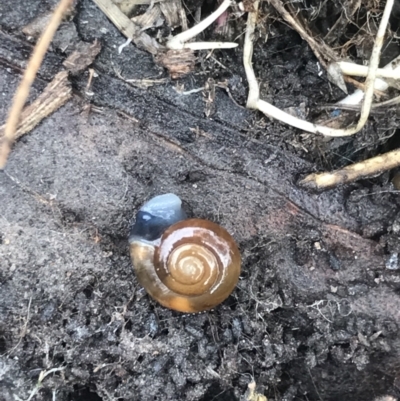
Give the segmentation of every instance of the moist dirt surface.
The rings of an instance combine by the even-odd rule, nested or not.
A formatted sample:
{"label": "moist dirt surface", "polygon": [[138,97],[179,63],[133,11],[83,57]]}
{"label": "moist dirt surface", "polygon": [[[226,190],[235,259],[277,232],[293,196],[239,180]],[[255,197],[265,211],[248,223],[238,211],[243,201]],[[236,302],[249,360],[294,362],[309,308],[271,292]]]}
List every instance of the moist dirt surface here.
{"label": "moist dirt surface", "polygon": [[[125,39],[92,1],[81,0],[73,16],[60,27],[30,93],[31,102],[62,67],[63,62],[76,42],[99,40],[103,48],[92,66],[97,73],[87,90],[89,71],[70,77],[75,92],[72,100],[15,143],[5,170],[0,175],[0,401],[54,399],[58,401],[139,400],[244,401],[249,383],[255,380],[257,392],[271,400],[368,401],[384,395],[400,396],[400,271],[398,262],[400,227],[399,191],[391,183],[396,170],[321,193],[307,191],[297,185],[298,179],[312,172],[338,168],[398,147],[400,138],[396,110],[375,111],[363,131],[353,137],[328,140],[295,130],[244,107],[248,88],[242,63],[243,37],[246,15],[234,19],[230,35],[239,43],[238,49],[198,53],[194,71],[173,81],[148,53],[131,44],[118,53]],[[212,220],[225,227],[237,241],[243,260],[240,282],[231,296],[214,310],[198,314],[184,314],[165,309],[149,297],[137,281],[129,258],[128,232],[138,208],[152,196],[169,192],[179,194],[190,216]],[[346,96],[328,78],[305,41],[287,26],[267,3],[263,3],[256,37],[253,60],[263,99],[310,120],[329,116],[333,109],[319,109]],[[0,118],[4,121],[34,43],[21,32],[24,26],[53,6],[55,2],[34,0],[0,3]],[[327,1],[314,15],[315,1],[300,3],[312,29],[324,36],[340,14],[339,3]],[[215,8],[212,3],[188,2],[188,11],[203,5],[204,16]],[[393,37],[383,53],[388,60],[399,52]],[[211,40],[218,36],[211,26],[202,39]],[[351,50],[354,57],[365,55],[354,44]],[[391,29],[399,22],[394,12]]]}

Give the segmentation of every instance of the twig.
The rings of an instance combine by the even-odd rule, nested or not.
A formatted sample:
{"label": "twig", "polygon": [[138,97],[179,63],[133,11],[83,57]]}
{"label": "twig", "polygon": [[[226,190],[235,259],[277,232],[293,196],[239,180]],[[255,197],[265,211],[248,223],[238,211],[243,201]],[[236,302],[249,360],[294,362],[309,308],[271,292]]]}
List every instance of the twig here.
{"label": "twig", "polygon": [[16,345],[4,354],[11,354],[19,345],[26,334],[27,332],[27,327],[29,322],[30,316],[30,311],[32,300],[32,295],[29,300],[27,311],[27,314],[24,325],[21,332],[19,336],[19,339]]}
{"label": "twig", "polygon": [[319,399],[319,401],[323,401],[323,399],[320,394],[318,390],[318,387],[317,387],[310,370],[309,366],[307,364],[307,369],[311,380],[313,384],[315,390]]}
{"label": "twig", "polygon": [[2,145],[0,149],[0,169],[4,168],[11,149],[21,112],[28,96],[32,84],[46,52],[58,27],[61,22],[64,15],[73,0],[61,0],[54,12],[49,23],[35,47],[34,51],[30,59],[21,82],[15,95],[11,109],[6,123]]}
{"label": "twig", "polygon": [[165,78],[155,79],[148,78],[140,79],[127,79],[123,77],[120,70],[116,69],[114,69],[114,71],[117,77],[124,81],[128,83],[132,83],[135,86],[146,89],[147,88],[156,85],[164,84],[169,80]]}
{"label": "twig", "polygon": [[184,49],[199,50],[220,49],[230,49],[235,48],[239,45],[237,43],[229,42],[193,42],[191,43],[184,43],[182,47]]}
{"label": "twig", "polygon": [[127,39],[131,39],[139,48],[143,48],[152,54],[157,54],[158,50],[160,46],[157,41],[152,38],[146,33],[142,32],[141,27],[136,25],[110,0],[93,0],[96,4],[102,11],[111,21],[117,28]]}
{"label": "twig", "polygon": [[[33,397],[37,394],[41,387],[43,381],[49,374],[65,370],[65,367],[60,367],[56,368],[53,368],[47,371],[41,371],[39,375],[38,381],[35,386],[32,390],[27,400],[25,401],[31,401]],[[53,401],[55,397],[55,391],[53,391]],[[22,401],[18,396],[16,400]]]}
{"label": "twig", "polygon": [[397,96],[395,97],[382,102],[376,103],[375,103],[372,105],[372,109],[376,109],[382,107],[390,107],[396,105],[400,103],[400,96]]}
{"label": "twig", "polygon": [[[72,89],[68,80],[68,71],[62,71],[55,76],[51,83],[49,83],[42,93],[34,102],[24,109],[14,135],[14,140],[15,140],[29,132],[45,118],[57,110],[71,98],[72,94]],[[4,126],[0,128],[0,141],[4,134]]]}
{"label": "twig", "polygon": [[351,126],[344,129],[336,129],[311,123],[295,117],[260,99],[259,98],[259,88],[252,65],[253,42],[252,39],[255,29],[255,25],[258,13],[258,0],[253,5],[254,11],[249,13],[245,38],[243,58],[247,79],[249,83],[249,92],[247,104],[248,108],[256,109],[262,112],[269,117],[283,122],[305,131],[332,137],[350,136],[361,130],[364,126],[368,118],[372,102],[374,90],[374,83],[378,66],[384,36],[393,5],[394,0],[387,0],[371,55],[366,83],[366,89],[364,97],[359,120],[356,126]]}
{"label": "twig", "polygon": [[141,5],[154,4],[159,3],[164,1],[166,0],[129,0],[129,4],[133,6],[134,5]]}
{"label": "twig", "polygon": [[327,45],[323,42],[319,43],[314,39],[298,21],[287,11],[282,3],[282,0],[268,0],[273,6],[281,15],[288,23],[292,28],[296,30],[303,39],[307,42],[322,66],[327,67],[327,61],[331,62],[337,59],[337,56],[333,50]]}
{"label": "twig", "polygon": [[399,149],[374,157],[333,172],[317,173],[309,175],[299,182],[299,184],[307,188],[321,190],[331,188],[341,184],[353,182],[359,179],[374,176],[382,173],[390,169],[400,166],[400,149]]}

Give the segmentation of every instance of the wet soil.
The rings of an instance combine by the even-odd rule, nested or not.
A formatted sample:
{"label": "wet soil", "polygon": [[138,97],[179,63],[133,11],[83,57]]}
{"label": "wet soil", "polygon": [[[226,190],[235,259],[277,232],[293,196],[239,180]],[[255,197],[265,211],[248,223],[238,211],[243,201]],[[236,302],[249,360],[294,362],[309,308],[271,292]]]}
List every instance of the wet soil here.
{"label": "wet soil", "polygon": [[[89,92],[85,91],[89,72],[71,78],[75,98],[16,143],[0,182],[0,401],[27,400],[38,382],[42,383],[33,400],[167,400],[219,401],[244,399],[248,384],[254,380],[258,391],[272,400],[371,400],[383,395],[400,396],[400,271],[398,261],[400,250],[400,200],[390,180],[396,171],[320,193],[311,193],[297,186],[298,178],[310,172],[335,168],[399,147],[398,118],[395,109],[373,114],[365,130],[351,138],[328,140],[305,134],[246,109],[247,85],[242,64],[242,38],[238,49],[199,54],[194,72],[180,79],[171,81],[166,71],[155,63],[152,56],[130,44],[118,55],[118,47],[126,40],[90,0],[79,1],[74,17],[62,25],[30,93],[33,100],[59,70],[71,44],[78,40],[91,41],[98,37],[103,47],[93,66],[97,74]],[[237,289],[223,304],[208,312],[190,315],[167,310],[149,298],[134,276],[129,256],[127,236],[136,211],[151,196],[168,192],[179,194],[191,216],[212,220],[227,228],[240,246],[244,264]],[[296,108],[310,119],[332,112],[319,110],[316,105],[331,104],[345,95],[328,80],[305,41],[274,17],[260,31],[255,43],[254,66],[262,87],[262,97],[281,108]],[[33,46],[20,29],[55,2],[34,0],[0,3],[0,117],[3,122]],[[323,19],[335,18],[333,2],[324,2],[327,9],[312,27],[324,31]],[[121,77],[132,80],[167,78],[164,83],[143,88],[138,81],[126,82]],[[187,95],[182,92],[207,86],[216,90],[212,104],[208,103],[207,89]],[[235,21],[235,29],[244,32],[245,16]],[[274,15],[268,4],[263,4],[263,16]],[[393,39],[390,51],[395,52],[398,46]],[[229,90],[213,87],[223,82]],[[313,1],[304,10],[306,18]],[[42,381],[41,372],[50,372]]]}

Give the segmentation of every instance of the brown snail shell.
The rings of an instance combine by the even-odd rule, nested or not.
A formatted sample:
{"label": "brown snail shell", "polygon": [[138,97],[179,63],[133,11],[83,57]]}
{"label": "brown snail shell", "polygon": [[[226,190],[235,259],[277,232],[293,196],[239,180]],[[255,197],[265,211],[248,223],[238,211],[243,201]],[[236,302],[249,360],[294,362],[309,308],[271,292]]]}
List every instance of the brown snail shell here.
{"label": "brown snail shell", "polygon": [[131,231],[130,240],[130,254],[138,280],[148,293],[163,306],[182,312],[201,312],[212,308],[224,301],[231,293],[237,284],[240,273],[241,259],[237,245],[229,233],[222,227],[208,220],[196,219],[187,219],[185,214],[181,208],[181,201],[176,195],[166,194],[154,198],[145,204],[138,212],[136,222]]}

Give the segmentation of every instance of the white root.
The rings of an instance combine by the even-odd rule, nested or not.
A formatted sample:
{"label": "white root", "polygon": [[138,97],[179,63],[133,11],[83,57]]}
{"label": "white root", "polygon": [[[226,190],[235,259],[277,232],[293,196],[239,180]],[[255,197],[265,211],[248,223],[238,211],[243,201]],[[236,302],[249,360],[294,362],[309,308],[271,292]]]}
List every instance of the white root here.
{"label": "white root", "polygon": [[167,43],[167,47],[172,50],[180,50],[185,48],[189,48],[193,50],[232,48],[239,46],[235,43],[215,42],[206,43],[208,42],[190,43],[185,43],[192,39],[203,31],[211,25],[215,21],[228,9],[231,4],[231,0],[224,0],[222,4],[218,8],[218,9],[211,14],[206,18],[188,30],[184,31],[170,39]]}
{"label": "white root", "polygon": [[[368,73],[368,67],[360,65],[350,62],[341,61],[336,63],[344,75],[363,77],[366,77]],[[385,68],[381,68],[377,69],[376,73],[376,77],[383,78],[396,79],[396,80],[400,79],[400,67],[396,69]]]}
{"label": "white root", "polygon": [[252,65],[253,39],[258,12],[259,0],[253,4],[254,11],[249,13],[248,17],[244,48],[243,59],[246,75],[249,85],[249,93],[247,103],[247,107],[253,109],[257,109],[269,117],[283,122],[287,124],[311,133],[320,134],[331,137],[350,136],[360,131],[364,126],[367,121],[371,108],[373,98],[376,75],[380,58],[380,54],[384,37],[393,6],[394,0],[387,0],[370,59],[368,71],[365,85],[366,89],[362,105],[360,117],[357,125],[342,129],[336,129],[314,124],[304,120],[295,117],[260,99],[259,96],[259,88]]}
{"label": "white root", "polygon": [[[363,97],[364,92],[358,89],[352,94],[343,99],[336,104],[340,105],[356,105],[360,104]],[[384,66],[382,70],[394,72],[392,73],[400,74],[400,55],[393,60],[385,66]],[[375,80],[374,89],[384,92],[389,88],[389,84],[384,80],[379,78]]]}

